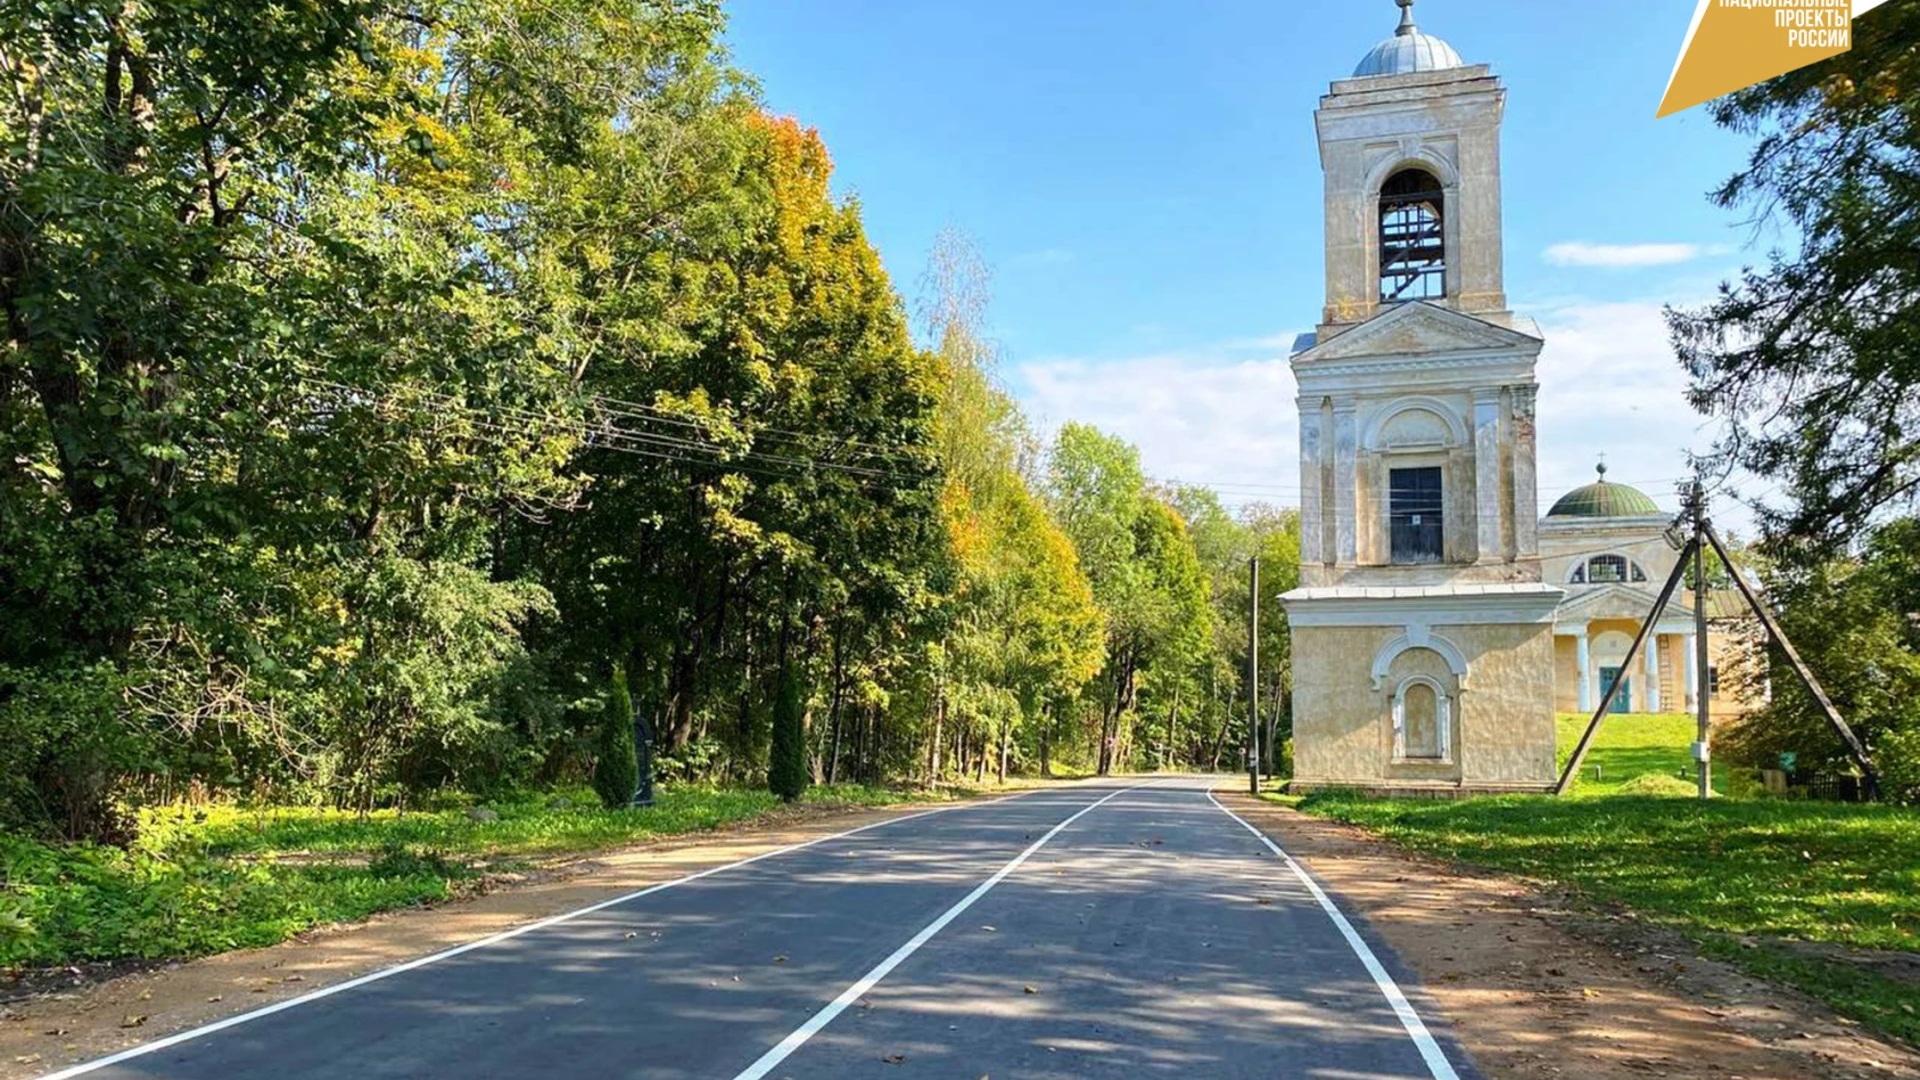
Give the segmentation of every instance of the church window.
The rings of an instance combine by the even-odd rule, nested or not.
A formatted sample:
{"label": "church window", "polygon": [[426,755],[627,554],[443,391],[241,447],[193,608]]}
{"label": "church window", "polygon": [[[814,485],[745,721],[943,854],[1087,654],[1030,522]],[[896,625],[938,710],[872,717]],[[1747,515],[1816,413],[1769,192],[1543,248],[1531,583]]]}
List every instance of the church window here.
{"label": "church window", "polygon": [[1444,561],[1443,508],[1443,480],[1441,467],[1391,468],[1389,480],[1389,504],[1391,558],[1394,563],[1431,563]]}
{"label": "church window", "polygon": [[1444,194],[1437,179],[1422,169],[1404,169],[1391,176],[1381,188],[1379,241],[1380,299],[1388,302],[1437,299],[1445,297]]}
{"label": "church window", "polygon": [[1417,676],[1402,684],[1394,702],[1394,726],[1395,758],[1408,761],[1447,761],[1450,757],[1451,727],[1450,698],[1429,679]]}
{"label": "church window", "polygon": [[1603,554],[1592,558],[1575,568],[1569,583],[1578,584],[1646,583],[1648,579],[1645,570],[1636,562],[1616,554]]}

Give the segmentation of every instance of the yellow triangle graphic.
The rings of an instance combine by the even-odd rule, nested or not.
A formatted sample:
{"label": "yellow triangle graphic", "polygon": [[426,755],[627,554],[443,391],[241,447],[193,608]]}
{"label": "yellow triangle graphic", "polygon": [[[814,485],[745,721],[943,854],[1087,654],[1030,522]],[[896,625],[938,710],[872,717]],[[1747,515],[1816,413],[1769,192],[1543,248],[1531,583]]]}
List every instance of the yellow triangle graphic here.
{"label": "yellow triangle graphic", "polygon": [[1749,5],[1752,0],[1700,0],[1696,27],[1687,43],[1656,115],[1660,118],[1849,50],[1852,40],[1852,0],[1784,0]]}

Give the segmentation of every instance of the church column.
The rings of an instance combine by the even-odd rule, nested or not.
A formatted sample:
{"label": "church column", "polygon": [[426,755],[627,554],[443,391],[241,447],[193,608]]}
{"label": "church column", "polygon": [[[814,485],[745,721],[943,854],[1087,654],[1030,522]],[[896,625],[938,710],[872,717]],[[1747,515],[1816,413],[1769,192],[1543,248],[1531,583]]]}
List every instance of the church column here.
{"label": "church column", "polygon": [[1474,451],[1475,457],[1478,560],[1484,562],[1501,558],[1503,553],[1502,528],[1500,417],[1499,389],[1487,388],[1474,390]]}
{"label": "church column", "polygon": [[1583,626],[1575,635],[1578,670],[1578,707],[1582,712],[1589,713],[1593,709],[1589,639],[1587,629]]}
{"label": "church column", "polygon": [[1539,555],[1535,420],[1537,387],[1530,384],[1512,387],[1513,430],[1511,440],[1511,468],[1513,495],[1513,533],[1517,558],[1530,558]]}
{"label": "church column", "polygon": [[1321,490],[1321,419],[1319,401],[1303,399],[1299,403],[1300,484],[1301,492],[1300,525],[1301,562],[1304,567],[1323,562],[1321,525],[1322,521]]}
{"label": "church column", "polygon": [[1650,713],[1658,713],[1661,707],[1660,695],[1658,650],[1659,636],[1656,632],[1648,641],[1645,659],[1646,685],[1644,696],[1646,711]]}
{"label": "church column", "polygon": [[1338,563],[1350,566],[1356,562],[1356,530],[1357,524],[1356,501],[1356,460],[1357,450],[1356,403],[1352,398],[1334,401],[1335,477],[1334,507]]}

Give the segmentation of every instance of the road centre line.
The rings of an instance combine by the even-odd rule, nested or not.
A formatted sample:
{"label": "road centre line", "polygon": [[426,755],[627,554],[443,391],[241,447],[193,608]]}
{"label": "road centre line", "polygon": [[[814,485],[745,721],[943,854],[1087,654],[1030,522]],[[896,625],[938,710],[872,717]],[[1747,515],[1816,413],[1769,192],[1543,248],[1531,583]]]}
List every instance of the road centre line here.
{"label": "road centre line", "polygon": [[1216,807],[1249,831],[1279,857],[1315,898],[1348,943],[1390,1005],[1419,1051],[1434,1080],[1459,1080],[1458,1074],[1409,1001],[1364,940],[1327,894],[1290,855],[1264,833],[1224,805],[1208,790],[1207,795]]}
{"label": "road centre line", "polygon": [[1150,782],[1116,791],[1084,807],[1055,826],[1002,868],[929,924],[750,1066],[736,1075],[733,1080],[760,1080],[836,1018],[842,1012],[1004,879],[1012,873],[1057,835],[1082,817],[1115,798],[1151,786]]}
{"label": "road centre line", "polygon": [[988,800],[959,802],[877,822],[787,846],[691,874],[507,930],[262,1007],[40,1076],[36,1080],[67,1080],[352,989],[620,905],[685,884],[765,860],[884,827],[961,809],[982,807],[1060,789],[1036,788]]}

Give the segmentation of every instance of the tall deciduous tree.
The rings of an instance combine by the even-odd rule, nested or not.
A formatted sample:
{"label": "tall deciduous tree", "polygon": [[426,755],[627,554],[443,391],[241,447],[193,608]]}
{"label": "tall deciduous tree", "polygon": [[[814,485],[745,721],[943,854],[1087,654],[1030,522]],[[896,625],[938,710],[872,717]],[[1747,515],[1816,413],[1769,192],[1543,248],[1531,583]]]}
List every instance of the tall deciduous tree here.
{"label": "tall deciduous tree", "polygon": [[1691,398],[1697,409],[1730,421],[1720,457],[1783,484],[1788,506],[1763,510],[1761,521],[1776,551],[1830,552],[1890,506],[1911,505],[1920,486],[1920,46],[1920,4],[1900,2],[1882,5],[1856,22],[1852,50],[1718,100],[1711,106],[1717,124],[1759,137],[1746,167],[1712,195],[1719,206],[1749,208],[1763,225],[1782,225],[1788,235],[1764,269],[1748,270],[1709,306],[1667,313],[1675,346],[1692,379]]}

